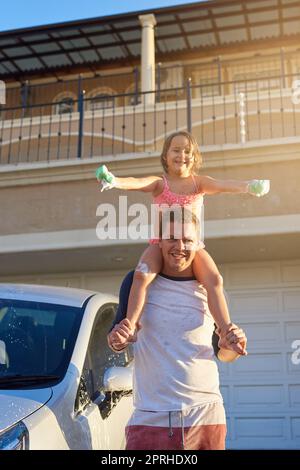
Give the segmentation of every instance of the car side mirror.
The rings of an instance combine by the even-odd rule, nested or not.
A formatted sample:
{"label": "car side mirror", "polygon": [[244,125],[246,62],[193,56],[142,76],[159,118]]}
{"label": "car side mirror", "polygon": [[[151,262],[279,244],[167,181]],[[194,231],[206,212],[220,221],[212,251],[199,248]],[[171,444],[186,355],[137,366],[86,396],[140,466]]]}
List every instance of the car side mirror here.
{"label": "car side mirror", "polygon": [[105,394],[103,401],[99,405],[100,413],[103,419],[107,419],[110,414],[119,401],[123,396],[131,395],[133,386],[133,362],[129,366],[125,367],[113,366],[106,370],[103,377],[103,383]]}
{"label": "car side mirror", "polygon": [[113,366],[106,370],[104,374],[103,380],[104,390],[109,392],[124,391],[128,392],[132,390],[133,386],[133,366],[132,362],[129,366],[125,367]]}

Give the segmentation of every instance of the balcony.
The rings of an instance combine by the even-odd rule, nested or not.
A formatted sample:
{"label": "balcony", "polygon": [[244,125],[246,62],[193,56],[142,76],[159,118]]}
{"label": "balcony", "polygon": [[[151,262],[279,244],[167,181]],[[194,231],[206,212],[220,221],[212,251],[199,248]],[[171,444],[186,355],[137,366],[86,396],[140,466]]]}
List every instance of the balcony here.
{"label": "balcony", "polygon": [[78,97],[28,105],[2,107],[0,125],[0,165],[78,159],[87,159],[104,156],[159,151],[166,136],[176,130],[188,129],[195,134],[201,147],[222,146],[228,144],[242,145],[250,142],[299,136],[300,129],[299,81],[296,74],[269,75],[246,79],[223,81],[217,77],[196,85],[191,81],[182,82],[171,88],[159,88],[154,92],[140,93],[136,85],[129,93],[86,95],[80,88]]}

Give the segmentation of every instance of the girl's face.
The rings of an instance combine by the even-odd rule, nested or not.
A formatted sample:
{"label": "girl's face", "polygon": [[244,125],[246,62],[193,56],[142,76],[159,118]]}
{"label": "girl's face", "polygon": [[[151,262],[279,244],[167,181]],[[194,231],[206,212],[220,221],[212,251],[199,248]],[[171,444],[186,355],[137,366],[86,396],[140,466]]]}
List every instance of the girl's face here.
{"label": "girl's face", "polygon": [[185,177],[190,176],[191,172],[194,162],[193,149],[189,141],[186,137],[182,135],[177,135],[172,140],[166,156],[166,161],[169,175]]}

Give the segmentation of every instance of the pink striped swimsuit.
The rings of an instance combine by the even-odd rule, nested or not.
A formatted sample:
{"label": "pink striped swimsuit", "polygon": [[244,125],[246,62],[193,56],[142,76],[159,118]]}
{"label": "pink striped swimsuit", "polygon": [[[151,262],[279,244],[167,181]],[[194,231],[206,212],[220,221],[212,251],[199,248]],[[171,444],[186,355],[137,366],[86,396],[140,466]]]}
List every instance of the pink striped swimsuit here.
{"label": "pink striped swimsuit", "polygon": [[[195,191],[191,194],[178,194],[171,191],[166,177],[163,174],[163,182],[164,184],[162,193],[161,193],[153,199],[154,204],[159,206],[166,205],[170,206],[174,205],[185,206],[192,206],[193,210],[199,218],[200,222],[200,226],[201,232],[200,236],[199,249],[205,247],[203,241],[203,198],[204,194],[198,192],[197,184],[193,175],[191,175],[193,182]],[[149,244],[158,244],[160,239],[154,238],[149,240]]]}

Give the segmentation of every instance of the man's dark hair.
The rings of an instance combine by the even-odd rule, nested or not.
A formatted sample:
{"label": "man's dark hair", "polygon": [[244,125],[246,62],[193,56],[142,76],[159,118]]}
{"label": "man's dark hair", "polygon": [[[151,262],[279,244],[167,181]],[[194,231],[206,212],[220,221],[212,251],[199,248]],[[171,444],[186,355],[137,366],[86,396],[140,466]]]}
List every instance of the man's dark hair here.
{"label": "man's dark hair", "polygon": [[198,239],[199,233],[199,223],[200,225],[199,219],[195,213],[192,209],[192,206],[181,206],[175,204],[171,206],[167,206],[161,205],[159,213],[159,238],[162,239],[164,232],[164,228],[171,223],[179,223],[182,225],[192,223],[195,225],[197,237]]}

